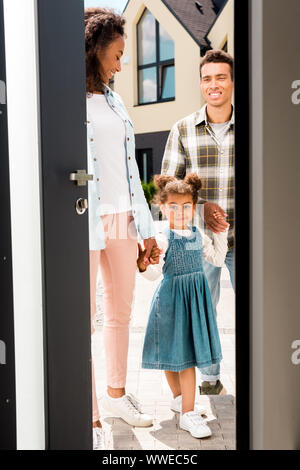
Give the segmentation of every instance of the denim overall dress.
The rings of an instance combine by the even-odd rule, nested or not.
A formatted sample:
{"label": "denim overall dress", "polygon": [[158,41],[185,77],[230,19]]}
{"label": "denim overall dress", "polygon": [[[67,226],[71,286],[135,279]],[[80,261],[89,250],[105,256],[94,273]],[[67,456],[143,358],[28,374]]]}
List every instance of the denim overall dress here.
{"label": "denim overall dress", "polygon": [[199,230],[193,225],[191,235],[184,237],[170,229],[164,230],[169,241],[169,245],[164,257],[163,278],[155,292],[151,303],[150,312],[144,342],[142,360],[142,367],[146,369],[160,369],[174,371],[181,371],[191,367],[196,367],[200,368],[219,363],[222,358],[220,342],[215,315],[207,280],[203,271],[202,260],[202,237]]}

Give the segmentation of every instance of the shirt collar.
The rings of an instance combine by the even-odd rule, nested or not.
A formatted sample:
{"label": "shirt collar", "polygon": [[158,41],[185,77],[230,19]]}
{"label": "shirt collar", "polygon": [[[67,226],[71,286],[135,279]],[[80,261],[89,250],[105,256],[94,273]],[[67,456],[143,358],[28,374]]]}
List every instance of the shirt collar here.
{"label": "shirt collar", "polygon": [[[200,110],[196,112],[195,121],[195,126],[196,126],[203,123],[208,124],[206,110],[207,104],[205,104]],[[235,120],[234,109],[233,104],[232,106],[232,114],[229,123],[230,126],[233,125]]]}
{"label": "shirt collar", "polygon": [[105,96],[106,95],[111,95],[112,97],[112,92],[111,88],[107,86],[107,85],[103,83],[103,88]]}

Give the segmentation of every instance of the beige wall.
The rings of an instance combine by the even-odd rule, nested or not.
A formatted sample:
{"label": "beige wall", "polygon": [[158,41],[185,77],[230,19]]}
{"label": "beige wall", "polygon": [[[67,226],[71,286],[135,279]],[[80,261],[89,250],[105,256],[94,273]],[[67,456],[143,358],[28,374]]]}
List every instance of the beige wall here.
{"label": "beige wall", "polygon": [[[168,131],[177,120],[196,111],[204,104],[200,89],[199,71],[200,57],[200,49],[197,44],[162,2],[155,0],[130,0],[124,14],[127,23],[126,28],[127,39],[123,58],[128,59],[128,63],[122,64],[122,73],[116,74],[114,88],[122,97],[134,124],[136,134],[164,131]],[[138,106],[137,69],[137,53],[136,26],[145,8],[148,8],[153,15],[173,39],[175,44],[175,101],[143,105]],[[233,10],[234,0],[229,0],[208,36],[213,48],[221,48],[226,40],[228,41],[228,52],[234,55],[234,14]]]}
{"label": "beige wall", "polygon": [[[200,48],[161,1],[154,0],[130,0],[124,14],[127,21],[127,37],[124,55],[129,57],[129,63],[122,65],[122,72],[115,76],[115,89],[122,97],[135,126],[135,133],[146,133],[170,130],[174,122],[198,109],[202,105],[199,78]],[[175,101],[165,103],[136,106],[138,102],[137,79],[137,62],[136,25],[145,7],[147,7],[172,38],[175,43]]]}
{"label": "beige wall", "polygon": [[222,49],[227,39],[228,45],[228,52],[234,57],[234,0],[229,0],[222,11],[220,15],[217,19],[212,29],[208,35],[208,39],[210,40],[212,48],[217,49]]}

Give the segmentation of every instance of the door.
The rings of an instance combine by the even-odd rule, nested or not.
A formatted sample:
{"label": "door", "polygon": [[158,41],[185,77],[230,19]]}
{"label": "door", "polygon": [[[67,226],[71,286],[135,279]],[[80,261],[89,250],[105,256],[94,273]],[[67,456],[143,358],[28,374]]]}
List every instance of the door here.
{"label": "door", "polygon": [[289,0],[285,6],[278,0],[252,0],[250,12],[251,22],[251,98],[250,105],[251,127],[251,243],[253,247],[251,282],[251,371],[251,446],[255,449],[274,449],[293,450],[300,449],[300,346],[299,279],[300,252],[298,247],[300,225],[298,216],[300,199],[299,192],[300,161],[299,154],[300,92],[300,54],[299,27],[300,5],[299,0]]}
{"label": "door", "polygon": [[8,134],[7,115],[5,53],[4,22],[3,7],[3,0],[0,0],[0,160],[1,164],[0,181],[1,218],[0,241],[0,294],[1,304],[0,327],[0,382],[1,386],[0,395],[0,422],[6,424],[0,426],[0,449],[15,449],[16,445],[16,418],[15,385],[14,330],[13,301],[12,260],[11,235],[10,196],[9,171]]}
{"label": "door", "polygon": [[[70,174],[78,170],[86,169],[85,80],[83,0],[38,0],[39,58],[40,80],[42,180],[43,190],[43,205],[45,306],[47,353],[46,364],[47,382],[49,449],[86,449],[91,447],[91,390],[89,297],[88,224],[87,213],[79,216],[74,209],[77,198],[87,198],[87,186],[77,186],[69,180]],[[236,209],[239,226],[237,233],[237,259],[242,262],[237,264],[237,302],[236,306],[237,324],[237,448],[246,450],[249,445],[249,362],[249,263],[248,259],[249,241],[249,187],[245,184],[237,184],[238,196]],[[241,37],[248,44],[248,10],[238,5],[235,15],[240,21],[236,40],[238,67],[240,73],[244,66],[248,66],[248,57],[238,45]],[[237,151],[244,152],[244,163],[237,166],[240,182],[248,179],[248,156],[245,152],[245,138],[248,139],[248,119],[241,121],[239,129],[239,137],[236,142]],[[248,91],[237,89],[236,99]],[[248,107],[242,110],[248,114]],[[236,113],[242,112],[241,106]]]}
{"label": "door", "polygon": [[86,126],[84,13],[83,0],[37,0],[38,11],[40,98],[41,154],[43,209],[44,293],[46,358],[45,364],[46,376],[47,421],[46,430],[48,434],[47,449],[91,449],[92,443],[91,353],[89,289],[89,258],[88,219],[87,212],[81,215],[76,212],[75,205],[78,198],[87,199],[87,186],[79,186],[70,180],[70,174],[87,168]]}

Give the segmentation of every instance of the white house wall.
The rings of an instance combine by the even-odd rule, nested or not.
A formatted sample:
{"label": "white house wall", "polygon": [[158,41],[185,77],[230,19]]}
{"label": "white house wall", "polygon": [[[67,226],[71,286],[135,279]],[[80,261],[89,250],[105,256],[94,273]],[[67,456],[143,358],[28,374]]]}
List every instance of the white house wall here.
{"label": "white house wall", "polygon": [[227,40],[228,53],[234,56],[234,0],[228,0],[227,4],[224,7],[212,28],[208,35],[209,40],[213,49],[218,49],[222,48]]}
{"label": "white house wall", "polygon": [[[126,31],[127,36],[124,57],[128,57],[129,63],[122,65],[122,72],[115,76],[115,89],[122,97],[134,124],[136,134],[156,132],[169,130],[176,121],[185,116],[192,113],[202,105],[199,77],[200,51],[199,47],[189,34],[180,24],[164,4],[155,0],[130,0],[124,14],[127,22]],[[136,27],[144,8],[148,8],[160,24],[164,27],[175,43],[175,101],[143,105],[138,106],[137,71],[137,56]]]}

